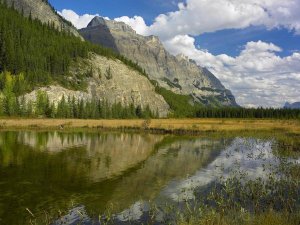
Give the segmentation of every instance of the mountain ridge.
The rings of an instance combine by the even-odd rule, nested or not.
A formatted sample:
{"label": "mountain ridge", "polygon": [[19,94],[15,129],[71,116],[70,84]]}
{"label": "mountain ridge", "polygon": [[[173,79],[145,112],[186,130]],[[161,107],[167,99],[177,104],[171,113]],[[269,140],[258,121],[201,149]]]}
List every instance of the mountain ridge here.
{"label": "mountain ridge", "polygon": [[0,0],[0,1],[5,3],[9,6],[13,8],[21,13],[26,17],[27,17],[31,16],[33,19],[37,19],[46,24],[53,24],[55,28],[63,31],[72,33],[75,36],[83,40],[83,39],[76,29],[72,24],[72,23],[66,20],[60,15],[56,12],[56,11],[50,4],[47,0]]}

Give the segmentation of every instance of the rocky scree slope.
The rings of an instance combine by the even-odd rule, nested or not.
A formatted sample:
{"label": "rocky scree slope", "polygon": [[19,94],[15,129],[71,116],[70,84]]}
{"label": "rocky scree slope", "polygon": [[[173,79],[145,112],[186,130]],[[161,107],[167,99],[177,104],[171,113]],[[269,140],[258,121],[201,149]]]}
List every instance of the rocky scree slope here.
{"label": "rocky scree slope", "polygon": [[169,106],[161,95],[157,94],[154,87],[147,78],[124,64],[120,60],[111,59],[91,53],[88,59],[81,59],[74,63],[70,69],[70,75],[69,79],[74,79],[74,77],[86,74],[87,80],[87,92],[81,91],[70,90],[60,86],[53,85],[45,87],[39,88],[32,92],[25,95],[26,101],[36,102],[37,91],[42,91],[48,94],[50,102],[54,102],[56,105],[63,97],[75,97],[75,99],[87,101],[93,99],[98,99],[102,101],[107,101],[111,104],[116,103],[120,103],[124,106],[132,103],[136,106],[140,105],[144,110],[148,105],[155,114],[157,111],[160,117],[167,117],[169,110]]}
{"label": "rocky scree slope", "polygon": [[112,49],[117,52],[138,63],[146,72],[151,80],[157,81],[159,85],[178,94],[189,95],[193,97],[194,102],[198,102],[204,105],[219,106],[237,106],[235,99],[231,92],[224,87],[221,83],[210,71],[205,68],[200,67],[193,61],[181,55],[175,57],[166,51],[163,45],[157,37],[153,36],[146,37],[139,35],[130,27],[124,23],[108,20],[101,17],[95,17],[86,28],[79,30],[80,34],[86,39],[94,43],[103,45]]}

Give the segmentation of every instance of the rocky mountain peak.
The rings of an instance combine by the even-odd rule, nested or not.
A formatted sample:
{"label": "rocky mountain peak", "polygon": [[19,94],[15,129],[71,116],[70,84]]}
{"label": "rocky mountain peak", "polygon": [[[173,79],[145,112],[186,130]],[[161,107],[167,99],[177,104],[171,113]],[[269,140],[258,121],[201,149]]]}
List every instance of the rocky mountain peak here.
{"label": "rocky mountain peak", "polygon": [[106,22],[104,18],[103,17],[95,16],[90,22],[87,27],[93,27],[101,25],[106,25]]}
{"label": "rocky mountain peak", "polygon": [[173,92],[178,94],[192,96],[195,101],[205,105],[220,106],[237,106],[234,97],[209,70],[199,67],[196,62],[183,55],[175,56],[171,55],[164,47],[158,37],[154,36],[143,36],[138,34],[129,26],[124,23],[110,20],[105,20],[105,26],[89,27],[80,30],[81,35],[86,39],[94,43],[103,45],[114,50],[119,53],[136,62],[145,70],[151,80],[157,81],[160,86]]}
{"label": "rocky mountain peak", "polygon": [[96,16],[90,22],[87,27],[88,28],[98,27],[99,26],[107,28],[107,29],[112,30],[118,31],[131,33],[136,34],[136,32],[128,25],[123,22],[119,22],[112,20],[106,19],[102,17]]}

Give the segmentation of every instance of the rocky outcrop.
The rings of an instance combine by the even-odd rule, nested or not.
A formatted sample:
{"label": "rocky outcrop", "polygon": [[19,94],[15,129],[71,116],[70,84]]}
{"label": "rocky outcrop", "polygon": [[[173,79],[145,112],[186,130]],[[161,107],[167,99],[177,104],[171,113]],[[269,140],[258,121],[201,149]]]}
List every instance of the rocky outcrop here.
{"label": "rocky outcrop", "polygon": [[194,61],[190,60],[183,56],[174,56],[167,52],[158,38],[154,36],[145,37],[137,34],[133,29],[124,23],[104,19],[96,16],[89,24],[88,27],[80,30],[80,34],[86,39],[94,43],[100,44],[113,49],[115,51],[138,63],[147,73],[150,79],[158,81],[159,85],[172,91],[179,94],[192,95],[195,101],[208,105],[236,106],[235,97],[221,83],[211,72],[204,68],[199,67]]}
{"label": "rocky outcrop", "polygon": [[83,59],[79,60],[71,67],[70,74],[73,74],[68,79],[73,79],[77,76],[87,76],[87,88],[86,92],[80,91],[69,90],[60,86],[51,86],[39,88],[30,93],[25,95],[25,101],[36,101],[36,93],[40,90],[46,92],[49,97],[50,102],[58,103],[63,97],[74,97],[79,100],[83,99],[85,101],[93,99],[106,100],[111,104],[120,102],[123,105],[128,105],[132,103],[136,106],[140,105],[144,109],[147,105],[154,113],[158,112],[161,117],[166,117],[169,111],[169,106],[165,101],[163,97],[155,92],[155,88],[147,78],[136,71],[130,68],[118,60],[110,59],[91,53],[89,59]]}
{"label": "rocky outcrop", "polygon": [[19,12],[25,14],[23,15],[27,17],[31,14],[32,18],[35,18],[39,20],[43,23],[50,24],[54,24],[54,25],[57,29],[72,33],[74,35],[82,39],[76,28],[73,27],[71,23],[67,21],[58,14],[56,12],[54,8],[49,4],[47,0],[0,0],[0,1],[4,2],[5,1],[9,6],[13,6]]}

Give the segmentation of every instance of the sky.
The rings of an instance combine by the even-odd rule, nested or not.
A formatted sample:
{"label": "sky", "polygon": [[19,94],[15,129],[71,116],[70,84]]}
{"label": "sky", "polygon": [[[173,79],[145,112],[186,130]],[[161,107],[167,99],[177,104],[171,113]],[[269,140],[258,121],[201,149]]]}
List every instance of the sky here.
{"label": "sky", "polygon": [[226,88],[230,89],[236,98],[238,104],[247,107],[282,107],[286,101],[293,102],[300,101],[300,0],[169,0],[48,0],[60,14],[73,23],[76,28],[85,28],[89,21],[96,15],[123,22],[131,26],[139,35],[154,35],[158,36],[168,51],[174,55],[183,54],[196,61],[199,66],[206,67],[218,77]]}

